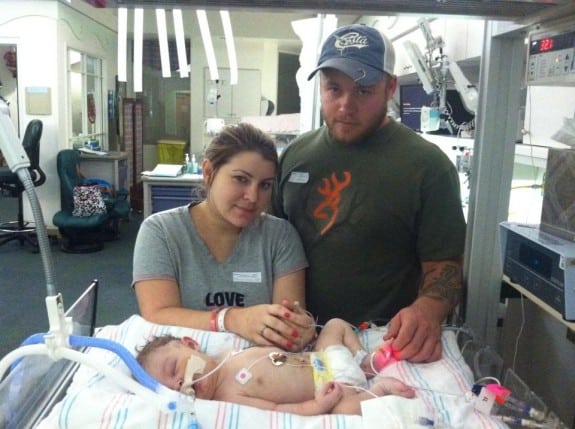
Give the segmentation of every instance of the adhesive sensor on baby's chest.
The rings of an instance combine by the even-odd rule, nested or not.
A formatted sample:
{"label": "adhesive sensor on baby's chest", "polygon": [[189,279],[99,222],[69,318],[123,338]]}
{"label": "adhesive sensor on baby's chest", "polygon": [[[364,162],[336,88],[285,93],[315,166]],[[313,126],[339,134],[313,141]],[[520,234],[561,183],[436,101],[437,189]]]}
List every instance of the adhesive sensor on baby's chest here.
{"label": "adhesive sensor on baby's chest", "polygon": [[244,384],[250,380],[252,376],[252,375],[247,369],[243,368],[237,373],[235,378],[240,384]]}

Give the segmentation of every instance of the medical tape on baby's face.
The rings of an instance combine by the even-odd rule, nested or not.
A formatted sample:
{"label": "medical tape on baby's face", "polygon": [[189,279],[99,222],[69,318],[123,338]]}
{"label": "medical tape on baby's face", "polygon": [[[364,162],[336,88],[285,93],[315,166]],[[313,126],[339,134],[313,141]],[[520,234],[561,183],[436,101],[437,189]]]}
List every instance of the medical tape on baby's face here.
{"label": "medical tape on baby's face", "polygon": [[192,355],[189,359],[187,363],[182,386],[180,389],[180,392],[190,396],[196,394],[193,388],[194,378],[197,374],[202,375],[204,371],[206,364],[205,360],[200,357],[196,355]]}

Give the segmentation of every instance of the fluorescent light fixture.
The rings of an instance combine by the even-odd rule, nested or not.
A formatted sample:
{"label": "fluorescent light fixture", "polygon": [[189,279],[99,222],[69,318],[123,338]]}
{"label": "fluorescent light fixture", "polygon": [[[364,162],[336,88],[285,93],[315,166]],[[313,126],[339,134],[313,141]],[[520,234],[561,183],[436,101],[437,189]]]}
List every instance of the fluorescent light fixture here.
{"label": "fluorescent light fixture", "polygon": [[168,44],[165,9],[156,9],[156,19],[160,52],[161,63],[162,71],[162,76],[167,78],[171,77],[171,73],[169,51]]}
{"label": "fluorescent light fixture", "polygon": [[234,42],[234,40],[229,12],[226,10],[221,10],[220,15],[224,31],[225,39],[227,50],[229,62],[230,72],[230,84],[234,85],[238,83],[238,69],[236,53]]}
{"label": "fluorescent light fixture", "polygon": [[204,10],[197,10],[196,12],[199,24],[204,48],[206,55],[207,60],[210,73],[210,77],[212,81],[219,80],[219,75],[216,60],[214,49],[212,42],[211,37],[206,11]]}
{"label": "fluorescent light fixture", "polygon": [[123,82],[127,82],[127,8],[119,8],[118,11],[118,49],[117,47],[118,55],[117,61],[118,65],[118,81]]}
{"label": "fluorescent light fixture", "polygon": [[173,9],[172,14],[173,15],[174,29],[176,40],[180,78],[185,78],[189,76],[188,65],[184,33],[182,13],[181,9]]}
{"label": "fluorescent light fixture", "polygon": [[134,83],[134,92],[142,92],[142,78],[143,56],[143,24],[144,12],[142,8],[136,8],[134,11],[134,52],[133,57],[134,65],[133,63],[134,77],[133,76]]}

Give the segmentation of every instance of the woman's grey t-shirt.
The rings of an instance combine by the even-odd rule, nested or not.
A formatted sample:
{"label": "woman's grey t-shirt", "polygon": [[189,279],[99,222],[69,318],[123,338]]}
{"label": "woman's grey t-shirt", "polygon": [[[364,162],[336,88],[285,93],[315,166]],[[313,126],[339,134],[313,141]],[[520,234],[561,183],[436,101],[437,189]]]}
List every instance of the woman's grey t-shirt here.
{"label": "woman's grey t-shirt", "polygon": [[308,264],[300,239],[295,229],[288,221],[264,214],[242,230],[231,254],[225,262],[219,263],[215,259],[198,233],[189,213],[187,205],[154,214],[145,219],[140,228],[135,245],[133,265],[133,286],[137,281],[163,279],[174,280],[179,284],[182,306],[201,310],[224,306],[248,306],[271,302],[274,279],[305,268]]}

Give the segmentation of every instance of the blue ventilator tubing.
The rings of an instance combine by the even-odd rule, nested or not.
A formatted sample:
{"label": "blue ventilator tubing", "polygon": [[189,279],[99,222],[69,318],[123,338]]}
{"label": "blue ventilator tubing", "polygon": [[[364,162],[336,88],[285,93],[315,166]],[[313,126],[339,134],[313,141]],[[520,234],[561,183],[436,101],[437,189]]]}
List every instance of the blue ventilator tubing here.
{"label": "blue ventilator tubing", "polygon": [[[70,346],[77,347],[90,347],[104,349],[112,352],[119,356],[128,367],[135,379],[146,388],[156,392],[161,384],[147,373],[141,366],[130,352],[122,345],[108,339],[89,337],[84,336],[70,335],[69,340]],[[45,342],[44,337],[47,334],[37,333],[27,338],[22,344],[22,346],[36,344],[40,344]],[[18,365],[16,361],[13,366]]]}

